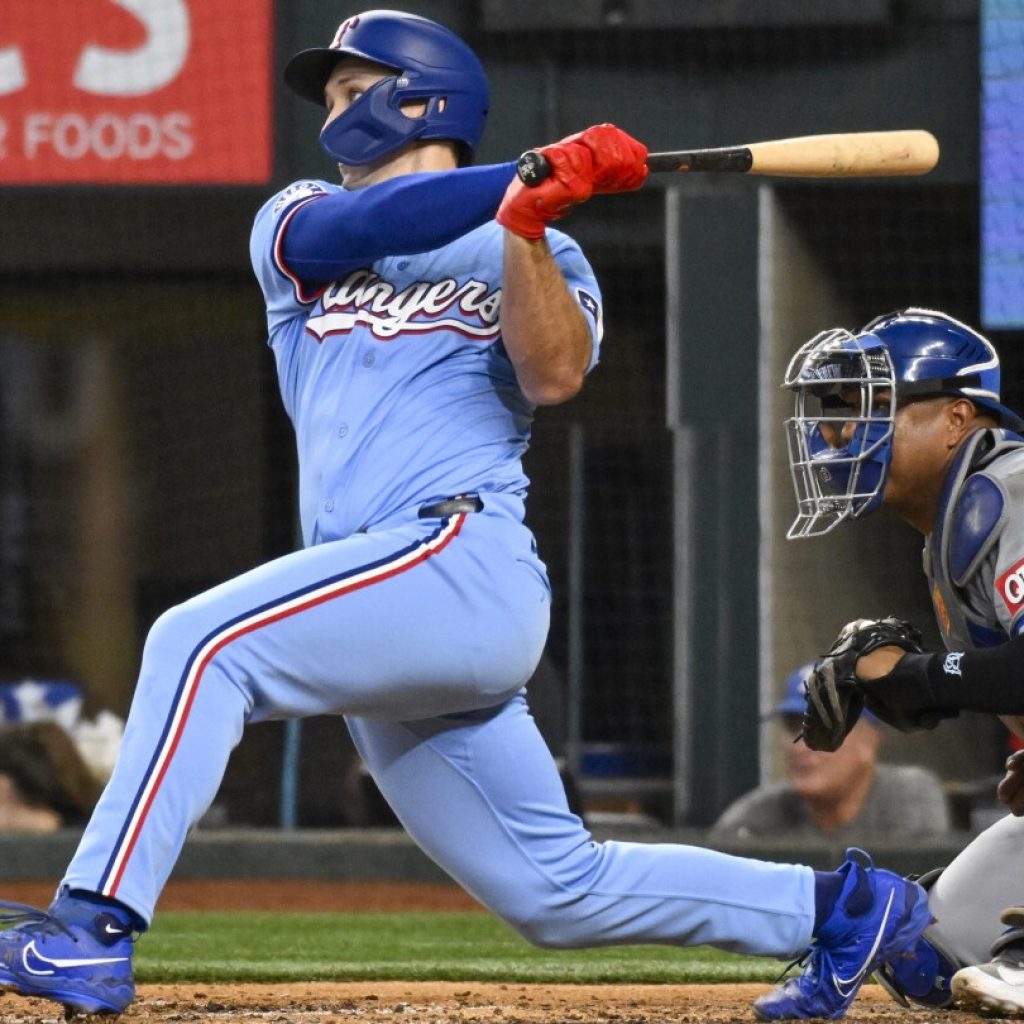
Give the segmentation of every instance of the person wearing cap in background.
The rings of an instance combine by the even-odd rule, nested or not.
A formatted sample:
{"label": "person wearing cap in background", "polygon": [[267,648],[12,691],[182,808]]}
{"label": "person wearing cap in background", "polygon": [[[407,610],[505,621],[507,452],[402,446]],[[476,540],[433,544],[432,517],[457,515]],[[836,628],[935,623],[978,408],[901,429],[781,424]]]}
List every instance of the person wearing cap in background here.
{"label": "person wearing cap in background", "polygon": [[708,835],[711,844],[758,838],[821,839],[854,845],[873,840],[919,838],[947,833],[952,827],[949,807],[940,779],[932,772],[917,765],[887,764],[878,760],[883,737],[879,721],[869,713],[864,713],[841,747],[835,752],[812,751],[800,738],[806,680],[814,665],[805,663],[789,674],[782,699],[768,715],[778,722],[786,779],[760,786],[738,798],[722,814]]}
{"label": "person wearing cap in background", "polygon": [[62,828],[84,827],[100,795],[102,787],[66,730],[55,721],[36,721],[27,723],[0,723],[0,833],[19,831],[52,831]]}

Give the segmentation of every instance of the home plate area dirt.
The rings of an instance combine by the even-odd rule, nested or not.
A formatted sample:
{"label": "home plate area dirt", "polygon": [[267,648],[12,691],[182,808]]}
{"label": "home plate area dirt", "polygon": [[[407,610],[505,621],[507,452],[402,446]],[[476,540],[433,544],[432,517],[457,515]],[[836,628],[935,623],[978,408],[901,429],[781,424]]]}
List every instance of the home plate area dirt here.
{"label": "home plate area dirt", "polygon": [[[473,983],[352,982],[348,983],[218,984],[141,985],[137,999],[119,1019],[124,1024],[167,1024],[192,1021],[315,1024],[346,1022],[441,1024],[651,1024],[727,1024],[754,1021],[750,1003],[770,987],[762,984],[691,985],[564,985]],[[378,911],[385,910],[467,910],[479,905],[454,886],[402,883],[273,882],[264,886],[249,880],[242,882],[171,882],[160,903],[163,910],[205,909]],[[978,1018],[962,1012],[929,1013],[901,1008],[876,985],[867,985],[845,1019],[854,1024],[965,1024]],[[61,1021],[64,1013],[56,1004],[8,995],[0,999],[0,1024]],[[53,886],[26,883],[4,886],[4,898],[39,906],[48,904]],[[95,1024],[112,1018],[92,1017]]]}
{"label": "home plate area dirt", "polygon": [[[767,988],[760,984],[604,986],[381,982],[266,985],[141,985],[138,998],[118,1020],[123,1024],[148,1024],[195,1021],[324,1024],[331,1022],[403,1022],[429,1024],[627,1024],[730,1024],[736,1022],[752,1023],[751,1001]],[[928,1024],[965,1024],[976,1017],[958,1012],[932,1014],[900,1008],[876,985],[867,985],[845,1019],[852,1024]],[[44,1002],[7,996],[0,1003],[0,1023],[15,1024],[34,1021],[59,1023],[63,1018],[59,1007]],[[91,1017],[90,1024],[98,1024],[111,1018]]]}

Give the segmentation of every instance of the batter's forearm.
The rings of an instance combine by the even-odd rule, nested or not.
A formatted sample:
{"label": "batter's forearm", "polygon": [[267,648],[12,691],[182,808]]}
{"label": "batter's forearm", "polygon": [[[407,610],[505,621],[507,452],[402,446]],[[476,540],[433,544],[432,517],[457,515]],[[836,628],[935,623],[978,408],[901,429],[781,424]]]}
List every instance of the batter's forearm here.
{"label": "batter's forearm", "polygon": [[501,315],[502,339],[524,394],[535,405],[559,404],[573,397],[580,389],[591,357],[592,339],[583,313],[571,294],[564,277],[545,240],[527,240],[506,230]]}
{"label": "batter's forearm", "polygon": [[514,173],[514,164],[510,163],[407,175],[354,191],[334,193],[307,203],[296,212],[282,236],[282,255],[285,266],[303,281],[331,281],[348,271],[388,255],[405,255],[429,251],[447,244],[492,219]]}

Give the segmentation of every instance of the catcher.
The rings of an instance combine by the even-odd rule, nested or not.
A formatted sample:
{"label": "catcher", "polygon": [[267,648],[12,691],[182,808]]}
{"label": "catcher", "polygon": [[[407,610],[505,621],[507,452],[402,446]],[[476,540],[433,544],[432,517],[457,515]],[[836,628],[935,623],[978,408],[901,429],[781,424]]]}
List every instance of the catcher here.
{"label": "catcher", "polygon": [[[816,665],[809,683],[803,725],[804,742],[815,749],[834,750],[841,744],[864,708],[901,731],[929,729],[965,710],[995,713],[1020,737],[1024,732],[1024,665],[1024,422],[1000,402],[1000,365],[994,346],[978,332],[940,312],[912,308],[877,318],[855,334],[840,328],[823,332],[801,347],[788,366],[785,384],[795,394],[795,414],[787,422],[791,470],[799,510],[788,537],[818,536],[884,506],[925,535],[924,565],[946,653],[923,651],[920,634],[909,624],[893,617],[851,622]],[[895,997],[936,1008],[957,1005],[1003,1016],[1024,1017],[1024,883],[1019,866],[1024,844],[1024,753],[1010,757],[997,794],[1012,812],[975,838],[949,866],[921,877],[935,921],[907,955],[884,965],[881,980]]]}

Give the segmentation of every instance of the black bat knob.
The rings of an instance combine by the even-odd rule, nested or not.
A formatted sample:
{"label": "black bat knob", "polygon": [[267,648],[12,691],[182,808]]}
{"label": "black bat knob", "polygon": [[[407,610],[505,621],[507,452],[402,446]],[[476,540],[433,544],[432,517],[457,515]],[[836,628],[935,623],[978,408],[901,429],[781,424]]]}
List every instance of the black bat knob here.
{"label": "black bat knob", "polygon": [[535,187],[551,176],[552,170],[550,164],[540,151],[534,150],[528,150],[521,155],[517,162],[517,175],[524,185],[531,187]]}

